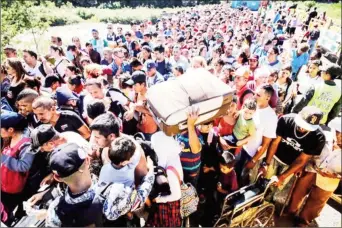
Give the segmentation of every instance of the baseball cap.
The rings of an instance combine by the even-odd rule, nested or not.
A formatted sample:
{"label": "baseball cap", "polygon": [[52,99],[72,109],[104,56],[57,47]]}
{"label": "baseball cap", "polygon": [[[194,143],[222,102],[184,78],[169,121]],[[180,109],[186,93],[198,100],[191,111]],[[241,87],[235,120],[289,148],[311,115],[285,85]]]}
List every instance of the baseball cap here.
{"label": "baseball cap", "polygon": [[250,59],[254,59],[259,60],[259,56],[255,54],[252,55],[248,58]]}
{"label": "baseball cap", "polygon": [[16,48],[14,46],[10,45],[6,45],[4,48],[4,50],[14,50],[15,52]]}
{"label": "baseball cap", "polygon": [[325,72],[331,76],[333,80],[334,79],[336,78],[336,77],[341,75],[342,73],[341,67],[340,67],[336,64],[327,64],[325,65],[320,67],[320,70]]}
{"label": "baseball cap", "polygon": [[318,129],[319,127],[319,123],[323,117],[323,112],[318,108],[314,106],[306,106],[297,114],[295,118],[295,122],[297,126],[302,128],[308,131],[314,131]]}
{"label": "baseball cap", "polygon": [[337,117],[335,118],[329,122],[328,127],[331,127],[329,128],[333,129],[338,132],[342,132],[341,119],[341,117]]}
{"label": "baseball cap", "polygon": [[139,83],[146,82],[146,74],[142,71],[135,71],[132,75],[131,79],[125,82],[128,85],[135,85],[133,84]]}
{"label": "baseball cap", "polygon": [[83,148],[79,146],[75,143],[67,143],[61,145],[54,150],[51,154],[51,156],[49,162],[51,170],[57,175],[62,178],[67,177],[77,172],[84,162],[87,156],[87,155]]}
{"label": "baseball cap", "polygon": [[59,134],[51,124],[42,124],[32,130],[30,135],[31,139],[32,148],[37,149],[43,145],[45,143],[46,143]]}
{"label": "baseball cap", "polygon": [[13,127],[17,125],[23,121],[26,119],[20,114],[16,112],[10,111],[3,109],[1,109],[1,128],[8,128]]}
{"label": "baseball cap", "polygon": [[146,66],[146,70],[148,71],[152,69],[152,68],[156,68],[156,65],[154,61],[152,60],[148,60],[148,62],[147,60],[145,64]]}
{"label": "baseball cap", "polygon": [[79,99],[72,91],[65,87],[61,87],[56,90],[56,96],[57,104],[59,107],[66,104],[69,100],[79,100]]}

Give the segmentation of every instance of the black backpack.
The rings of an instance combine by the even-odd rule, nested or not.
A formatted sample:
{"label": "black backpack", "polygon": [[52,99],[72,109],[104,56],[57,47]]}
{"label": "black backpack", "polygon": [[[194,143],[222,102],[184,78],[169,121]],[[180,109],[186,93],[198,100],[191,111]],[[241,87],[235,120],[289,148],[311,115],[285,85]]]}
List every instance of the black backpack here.
{"label": "black backpack", "polygon": [[91,200],[76,204],[68,204],[65,200],[65,194],[61,197],[56,209],[56,213],[61,222],[62,227],[83,227],[88,226],[93,224],[97,227],[101,227],[104,226],[105,218],[102,212],[103,210],[103,204],[105,200],[104,194],[107,189],[111,184],[101,183],[98,190],[97,189],[95,197]]}

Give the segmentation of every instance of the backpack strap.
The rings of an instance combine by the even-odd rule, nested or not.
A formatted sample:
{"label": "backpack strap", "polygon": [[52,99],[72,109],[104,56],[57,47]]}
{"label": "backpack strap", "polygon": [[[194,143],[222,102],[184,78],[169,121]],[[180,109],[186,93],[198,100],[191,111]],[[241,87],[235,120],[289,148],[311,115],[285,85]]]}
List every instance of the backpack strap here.
{"label": "backpack strap", "polygon": [[181,186],[183,182],[184,181],[182,181],[178,172],[173,166],[169,166],[165,169],[167,170],[171,170],[177,177],[180,183]]}

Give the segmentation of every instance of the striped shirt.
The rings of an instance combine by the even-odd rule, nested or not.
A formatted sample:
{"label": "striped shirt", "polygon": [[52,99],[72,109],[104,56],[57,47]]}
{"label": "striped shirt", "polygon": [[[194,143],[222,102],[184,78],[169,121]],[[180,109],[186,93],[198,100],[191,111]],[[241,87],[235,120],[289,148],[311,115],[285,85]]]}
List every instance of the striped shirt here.
{"label": "striped shirt", "polygon": [[[197,153],[192,153],[189,142],[188,132],[187,132],[183,134],[177,134],[176,139],[181,146],[182,150],[180,154],[180,159],[182,164],[183,170],[185,175],[189,175],[193,176],[198,173],[201,163],[201,152]],[[204,141],[202,136],[199,131],[196,130],[196,132],[201,144],[204,145]]]}

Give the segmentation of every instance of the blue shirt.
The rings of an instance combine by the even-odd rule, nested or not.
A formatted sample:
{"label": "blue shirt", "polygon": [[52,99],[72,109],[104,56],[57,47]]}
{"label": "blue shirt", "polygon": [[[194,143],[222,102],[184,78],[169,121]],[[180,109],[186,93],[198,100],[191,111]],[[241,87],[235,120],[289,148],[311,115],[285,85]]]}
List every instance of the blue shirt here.
{"label": "blue shirt", "polygon": [[[121,66],[121,68],[123,72],[124,73],[129,72],[129,73],[131,72],[131,68],[129,63],[127,62],[123,62]],[[112,69],[112,74],[113,76],[116,75],[117,72],[119,68],[118,65],[116,65],[115,61],[112,61],[114,62],[109,65]]]}
{"label": "blue shirt", "polygon": [[292,53],[292,64],[291,62],[292,69],[292,73],[293,75],[297,74],[297,73],[302,66],[308,63],[309,58],[309,54],[308,53],[304,53],[299,56],[297,56],[297,50],[293,50]]}

